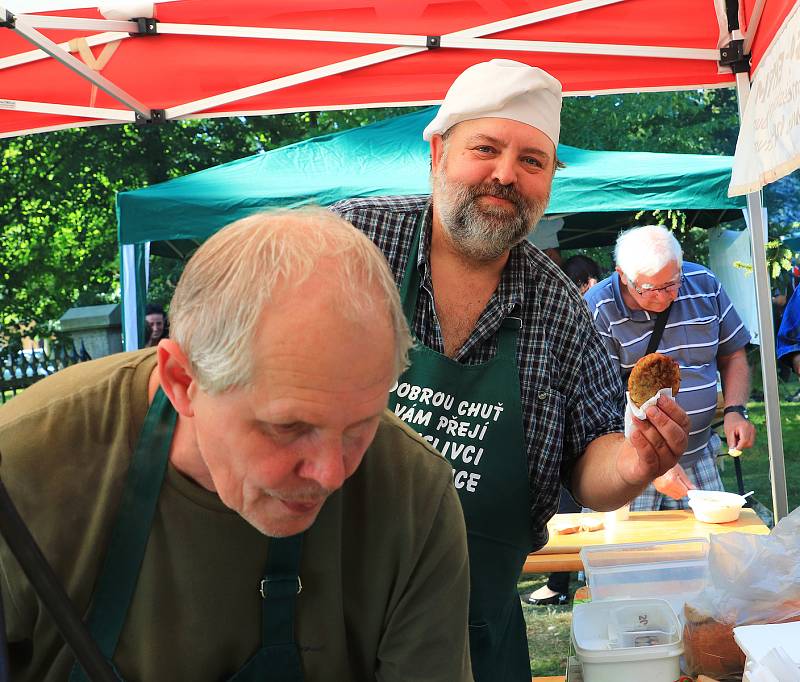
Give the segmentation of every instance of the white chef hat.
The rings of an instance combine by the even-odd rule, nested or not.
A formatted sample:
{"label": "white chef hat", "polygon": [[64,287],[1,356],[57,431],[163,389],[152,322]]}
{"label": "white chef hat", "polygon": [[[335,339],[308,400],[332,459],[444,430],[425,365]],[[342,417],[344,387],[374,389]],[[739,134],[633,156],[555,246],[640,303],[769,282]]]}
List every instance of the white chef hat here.
{"label": "white chef hat", "polygon": [[540,130],[551,139],[557,148],[559,137],[562,87],[558,80],[543,70],[520,62],[504,59],[495,59],[470,66],[458,76],[449,89],[435,117],[423,132],[423,139],[429,141],[434,134],[442,134],[459,122],[485,117],[506,118],[530,125]]}

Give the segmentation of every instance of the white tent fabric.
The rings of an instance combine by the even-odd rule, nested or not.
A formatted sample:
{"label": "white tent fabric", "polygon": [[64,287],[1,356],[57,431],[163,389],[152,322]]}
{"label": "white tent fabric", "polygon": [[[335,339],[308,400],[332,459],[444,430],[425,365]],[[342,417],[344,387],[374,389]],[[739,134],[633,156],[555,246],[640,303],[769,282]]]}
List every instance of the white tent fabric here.
{"label": "white tent fabric", "polygon": [[735,155],[729,195],[733,196],[759,191],[764,185],[781,178],[800,167],[800,47],[800,4],[792,11],[782,26],[753,76],[751,91],[742,119]]}
{"label": "white tent fabric", "polygon": [[714,272],[732,301],[738,314],[751,334],[751,342],[760,345],[761,340],[757,312],[755,283],[752,271],[741,267],[731,267],[732,262],[752,266],[753,261],[748,231],[736,231],[713,227],[709,234],[709,268]]}

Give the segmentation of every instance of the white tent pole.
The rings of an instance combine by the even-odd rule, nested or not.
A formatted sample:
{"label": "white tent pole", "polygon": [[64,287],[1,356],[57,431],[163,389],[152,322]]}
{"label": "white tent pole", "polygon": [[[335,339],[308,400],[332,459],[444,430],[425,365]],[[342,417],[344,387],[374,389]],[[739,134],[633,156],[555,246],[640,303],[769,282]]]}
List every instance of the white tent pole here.
{"label": "white tent pole", "polygon": [[36,113],[40,113],[100,119],[104,121],[129,122],[135,122],[135,112],[128,110],[78,106],[26,101],[10,99],[3,99],[0,108]]}
{"label": "white tent pole", "polygon": [[394,60],[408,55],[426,51],[427,48],[400,47],[381,51],[355,58],[345,60],[246,87],[165,109],[165,118],[168,120],[197,113],[207,108],[215,107],[296,85],[362,68],[368,66]]}
{"label": "white tent pole", "polygon": [[[767,229],[763,216],[761,196],[759,191],[747,195],[747,206],[750,218],[749,226],[760,332],[760,349],[771,480],[774,518],[776,522],[788,514],[788,505],[779,397],[777,383],[777,368],[775,342],[773,331],[770,278],[767,269],[765,245]],[[740,122],[750,93],[749,75],[745,72],[736,74],[737,91]],[[741,39],[741,33],[737,29],[734,33],[734,39]]]}
{"label": "white tent pole", "polygon": [[24,15],[16,18],[13,30],[17,33],[86,80],[94,84],[110,96],[131,109],[145,119],[151,119],[151,112],[149,108],[68,52],[34,28],[26,25]]}
{"label": "white tent pole", "polygon": [[122,272],[121,271],[123,311],[123,335],[125,351],[132,351],[138,349],[138,331],[139,325],[137,315],[136,277],[137,277],[135,258],[135,246],[131,244],[123,244],[121,248]]}
{"label": "white tent pole", "polygon": [[[35,49],[1,58],[0,59],[0,70],[24,64],[51,58],[49,54],[39,49]],[[111,42],[124,40],[130,38],[129,34],[125,33],[112,32],[93,35],[85,38],[86,44],[90,47],[107,44]],[[64,43],[58,43],[57,46],[66,52],[71,52],[70,47],[68,42]],[[2,10],[0,9],[0,17]]]}
{"label": "white tent pole", "polygon": [[673,47],[600,43],[580,43],[518,40],[452,36],[444,35],[441,39],[441,48],[475,49],[499,51],[532,52],[596,55],[705,60],[712,61],[719,61],[719,50],[715,49]]}
{"label": "white tent pole", "polygon": [[765,0],[757,0],[752,10],[750,22],[746,28],[744,36],[743,54],[750,54],[752,43],[759,25],[762,15],[765,3]]}

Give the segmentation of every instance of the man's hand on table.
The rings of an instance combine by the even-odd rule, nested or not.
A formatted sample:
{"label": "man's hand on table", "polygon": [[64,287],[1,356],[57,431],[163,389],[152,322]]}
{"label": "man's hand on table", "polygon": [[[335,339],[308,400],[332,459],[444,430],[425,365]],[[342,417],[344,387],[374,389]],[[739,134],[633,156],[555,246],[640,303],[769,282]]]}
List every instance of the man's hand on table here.
{"label": "man's hand on table", "polygon": [[623,447],[617,459],[617,470],[623,481],[632,486],[644,486],[676,466],[687,445],[690,420],[685,412],[674,400],[661,396],[655,405],[646,409],[647,421],[633,417],[634,429],[629,438],[630,447]]}

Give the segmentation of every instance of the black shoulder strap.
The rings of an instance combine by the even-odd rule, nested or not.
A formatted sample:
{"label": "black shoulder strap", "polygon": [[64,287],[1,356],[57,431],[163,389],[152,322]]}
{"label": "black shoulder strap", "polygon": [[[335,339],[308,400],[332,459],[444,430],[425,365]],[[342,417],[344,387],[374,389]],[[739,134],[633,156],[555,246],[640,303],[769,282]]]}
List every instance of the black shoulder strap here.
{"label": "black shoulder strap", "polygon": [[646,350],[646,355],[655,352],[662,337],[663,333],[672,305],[672,302],[669,307],[657,315],[653,332]]}

